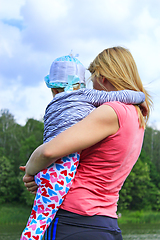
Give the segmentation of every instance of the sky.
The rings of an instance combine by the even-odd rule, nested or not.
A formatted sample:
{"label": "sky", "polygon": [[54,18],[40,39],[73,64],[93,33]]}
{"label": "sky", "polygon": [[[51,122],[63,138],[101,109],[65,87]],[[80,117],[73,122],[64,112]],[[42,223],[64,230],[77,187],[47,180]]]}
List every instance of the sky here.
{"label": "sky", "polygon": [[[7,109],[14,117],[17,123],[24,126],[28,118],[33,118],[38,120],[42,120],[47,105],[52,99],[51,91],[46,86],[44,82],[44,77],[48,74],[52,62],[58,57],[68,55],[72,50],[73,55],[79,54],[78,58],[87,69],[90,63],[100,52],[107,48],[115,46],[121,46],[130,50],[136,62],[140,76],[144,86],[152,97],[154,105],[148,125],[160,130],[160,113],[159,109],[160,93],[159,89],[160,85],[160,13],[160,0],[154,0],[77,0],[0,0],[0,110]],[[86,79],[90,76],[86,70]]]}

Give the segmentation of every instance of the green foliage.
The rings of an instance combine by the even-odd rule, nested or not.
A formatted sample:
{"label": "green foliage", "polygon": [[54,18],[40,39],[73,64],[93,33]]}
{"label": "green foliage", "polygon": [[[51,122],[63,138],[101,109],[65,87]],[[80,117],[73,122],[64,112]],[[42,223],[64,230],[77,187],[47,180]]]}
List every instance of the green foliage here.
{"label": "green foliage", "polygon": [[[153,139],[153,135],[158,136],[159,132],[154,130],[151,128],[147,128],[145,132],[144,141],[142,149],[141,154],[137,162],[133,168],[130,174],[126,180],[120,192],[120,196],[119,200],[118,209],[121,211],[125,209],[136,210],[146,209],[147,210],[155,210],[160,211],[160,205],[160,171],[156,164],[159,158],[154,152]],[[158,139],[157,140],[159,143]]]}
{"label": "green foliage", "polygon": [[22,127],[16,123],[12,114],[10,114],[8,110],[1,110],[0,119],[0,156],[4,156],[11,160],[13,165],[14,166],[13,171],[15,171],[15,174],[18,174],[18,169],[19,155],[21,144],[20,142],[22,138],[23,133],[22,131]]}
{"label": "green foliage", "polygon": [[18,177],[19,185],[21,189],[21,193],[19,197],[19,202],[23,204],[24,203],[26,203],[28,207],[29,205],[30,207],[34,205],[33,204],[35,196],[27,191],[26,187],[24,185],[23,181],[22,181],[24,174],[23,172],[20,172]]}
{"label": "green foliage", "polygon": [[0,157],[0,193],[0,203],[7,202],[11,202],[15,201],[19,198],[20,192],[20,188],[18,187],[19,185],[18,180],[14,173],[13,168],[12,162],[10,160],[3,156],[4,157]]}
{"label": "green foliage", "polygon": [[24,224],[24,226],[26,225],[28,217],[31,211],[31,208],[29,207],[27,207],[21,204],[1,204],[0,207],[0,225],[7,224]]}
{"label": "green foliage", "polygon": [[[24,173],[19,170],[19,166],[25,164],[33,151],[43,142],[43,122],[32,119],[27,119],[25,126],[21,126],[14,121],[14,116],[6,109],[0,111],[0,203],[8,202],[6,203],[16,202],[25,204],[31,207],[33,204],[34,196],[27,191],[22,180]],[[125,182],[120,193],[120,197],[118,205],[118,211],[131,210],[151,210],[160,211],[160,136],[160,132],[150,127],[147,127],[145,132],[144,141],[140,157]]]}
{"label": "green foliage", "polygon": [[150,127],[147,127],[145,131],[144,142],[143,141],[143,146],[142,150],[146,153],[147,158],[149,158],[149,161],[153,163],[159,173],[160,171],[160,140],[159,142],[160,136],[160,131],[154,129]]}
{"label": "green foliage", "polygon": [[146,211],[142,210],[138,211],[132,211],[126,210],[121,212],[121,217],[118,219],[118,223],[121,224],[135,224],[139,223],[140,224],[144,223],[148,223],[152,224],[155,223],[157,223],[155,224],[160,223],[160,212],[154,211]]}
{"label": "green foliage", "polygon": [[132,206],[132,209],[138,209],[138,210],[142,208],[142,206],[146,206],[148,205],[147,198],[148,184],[150,181],[149,171],[149,167],[147,163],[143,163],[139,157],[137,164],[136,163],[132,172],[131,176],[129,176],[131,181],[135,184],[134,185],[131,190],[132,194],[132,199],[130,207]]}
{"label": "green foliage", "polygon": [[37,142],[34,135],[32,135],[28,137],[21,141],[20,156],[21,165],[24,165],[26,163],[26,159],[30,159],[29,158],[31,154],[35,149],[38,145],[37,146]]}
{"label": "green foliage", "polygon": [[132,206],[132,209],[141,209],[141,205],[142,206],[146,205],[145,200],[146,202],[146,196],[145,196],[147,192],[147,184],[150,180],[149,173],[149,168],[146,162],[144,165],[140,159],[139,159],[133,168],[124,185],[120,193],[119,205],[119,209],[130,209]]}
{"label": "green foliage", "polygon": [[41,144],[42,144],[43,140],[43,123],[33,119],[29,119],[26,124],[23,128],[23,138],[21,139],[20,156],[20,163],[18,163],[22,165],[25,164],[28,159],[33,151]]}
{"label": "green foliage", "polygon": [[33,119],[28,119],[25,126],[21,126],[15,122],[13,115],[8,112],[10,111],[6,110],[1,110],[0,115],[0,203],[9,202],[21,202],[25,203],[30,206],[33,204],[34,196],[29,193],[26,189],[22,181],[22,176],[25,174],[20,172],[19,167],[21,165],[25,165],[28,159],[31,154],[39,145],[43,143],[43,122],[38,121]]}

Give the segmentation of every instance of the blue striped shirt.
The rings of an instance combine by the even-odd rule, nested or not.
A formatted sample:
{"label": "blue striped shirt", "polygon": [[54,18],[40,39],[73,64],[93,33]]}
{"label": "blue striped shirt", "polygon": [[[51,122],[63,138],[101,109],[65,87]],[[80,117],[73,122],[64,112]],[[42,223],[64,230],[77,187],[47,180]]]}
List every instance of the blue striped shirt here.
{"label": "blue striped shirt", "polygon": [[80,89],[76,91],[58,93],[49,104],[46,109],[44,119],[44,136],[43,141],[46,142],[50,141],[51,139],[55,137],[60,133],[67,129],[84,118],[92,111],[97,107],[106,102],[118,101],[129,104],[139,104],[145,101],[145,97],[144,93],[130,90],[114,91],[108,92],[104,91],[100,91],[92,89],[88,89]]}

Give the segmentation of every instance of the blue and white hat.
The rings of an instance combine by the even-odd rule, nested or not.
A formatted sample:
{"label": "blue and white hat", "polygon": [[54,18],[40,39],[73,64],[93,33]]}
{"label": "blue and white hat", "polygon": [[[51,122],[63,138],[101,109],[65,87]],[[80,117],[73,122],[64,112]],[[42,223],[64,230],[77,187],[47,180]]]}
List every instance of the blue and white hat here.
{"label": "blue and white hat", "polygon": [[85,68],[81,62],[75,57],[71,56],[73,55],[68,55],[66,56],[60,57],[54,60],[50,68],[50,74],[46,76],[44,80],[45,80],[47,87],[52,88],[65,88],[65,91],[72,90],[73,90],[72,87],[73,84],[79,83],[81,84],[81,88],[84,88],[86,84],[85,81]]}

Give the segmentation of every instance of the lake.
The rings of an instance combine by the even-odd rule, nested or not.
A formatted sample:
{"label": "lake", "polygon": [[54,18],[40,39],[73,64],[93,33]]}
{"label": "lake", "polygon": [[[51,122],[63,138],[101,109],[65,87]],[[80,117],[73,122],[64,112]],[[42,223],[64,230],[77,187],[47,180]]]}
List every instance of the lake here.
{"label": "lake", "polygon": [[158,240],[158,239],[160,240],[160,224],[125,224],[121,225],[119,224],[120,229],[121,227],[122,232],[123,240]]}
{"label": "lake", "polygon": [[[160,224],[125,224],[121,225],[119,224],[120,229],[121,227],[123,238],[123,240],[160,240]],[[20,238],[21,233],[24,227],[24,225],[13,225],[6,224],[8,225],[1,225],[0,228],[0,240],[19,240]]]}

